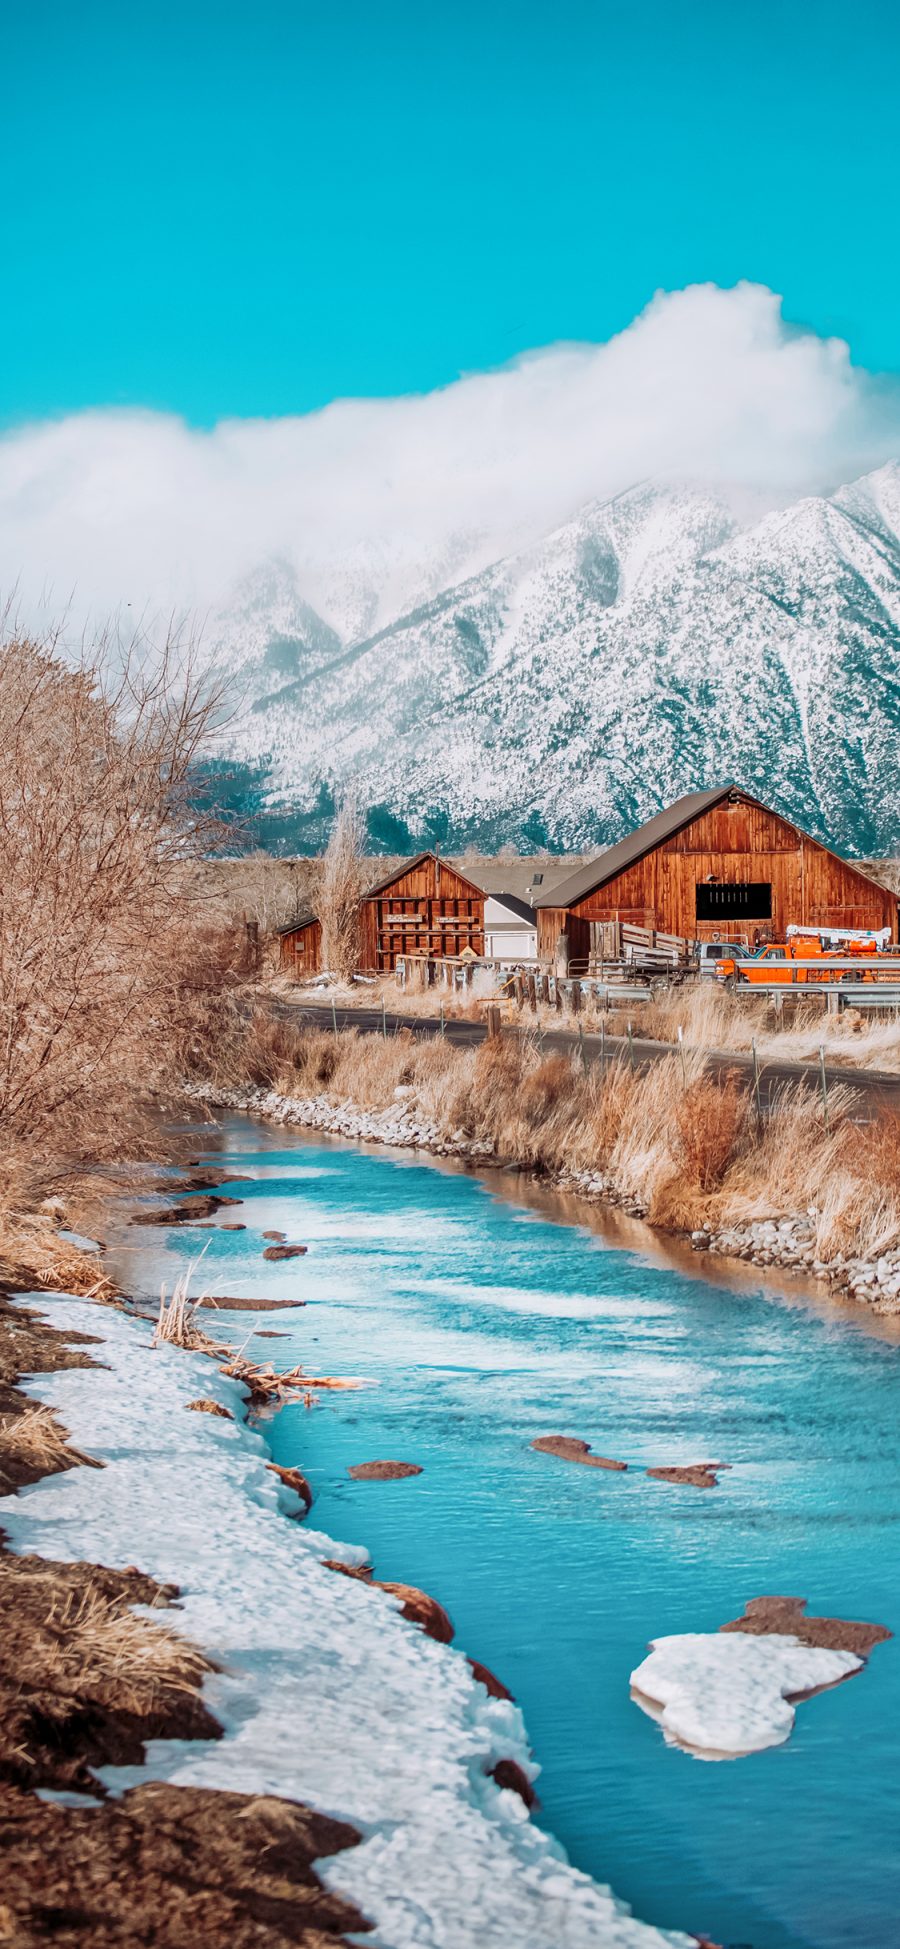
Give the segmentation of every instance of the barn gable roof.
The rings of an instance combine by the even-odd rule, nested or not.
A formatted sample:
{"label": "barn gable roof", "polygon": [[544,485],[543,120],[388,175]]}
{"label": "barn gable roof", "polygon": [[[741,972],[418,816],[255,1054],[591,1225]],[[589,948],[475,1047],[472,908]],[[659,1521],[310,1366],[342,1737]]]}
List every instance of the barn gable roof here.
{"label": "barn gable roof", "polygon": [[364,900],[375,898],[388,891],[398,880],[427,862],[432,861],[454,875],[474,896],[480,896],[483,890],[457,866],[452,864],[446,857],[438,855],[429,849],[414,857],[406,860],[396,867],[383,879],[367,889],[363,896]]}
{"label": "barn gable roof", "polygon": [[[535,899],[535,907],[568,908],[610,881],[688,825],[696,818],[720,804],[732,794],[764,810],[773,811],[745,788],[730,781],[715,788],[683,796],[577,871]],[[785,820],[804,838],[835,858],[866,884],[885,889],[854,862],[845,860],[822,842],[805,833],[791,820]]]}
{"label": "barn gable roof", "polygon": [[312,909],[307,908],[298,913],[290,922],[276,929],[275,932],[278,937],[286,937],[295,932],[301,931],[310,925],[316,923],[318,918]]}
{"label": "barn gable roof", "polygon": [[535,899],[535,907],[569,907],[629,867],[703,813],[713,808],[739,787],[729,782],[719,787],[686,795],[659,813],[572,874]]}

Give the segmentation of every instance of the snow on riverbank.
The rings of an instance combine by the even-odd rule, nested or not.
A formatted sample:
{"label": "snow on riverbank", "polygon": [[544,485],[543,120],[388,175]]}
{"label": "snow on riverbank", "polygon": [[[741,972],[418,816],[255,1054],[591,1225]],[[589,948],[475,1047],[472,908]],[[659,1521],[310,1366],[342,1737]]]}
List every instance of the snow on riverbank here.
{"label": "snow on riverbank", "polygon": [[655,1949],[691,1940],[637,1922],[604,1887],[570,1867],[555,1842],[528,1820],[519,1798],[487,1778],[487,1769],[508,1756],[533,1773],[519,1708],[488,1697],[459,1653],[424,1636],[402,1618],[394,1598],[324,1568],[323,1556],[358,1562],[362,1553],[286,1519],[299,1502],[267,1469],[264,1441],[240,1422],[183,1411],[199,1393],[241,1414],[242,1391],[203,1356],[152,1345],[148,1326],[117,1312],[60,1296],[33,1293],[26,1302],[59,1328],[99,1335],[104,1344],[91,1351],[102,1366],[38,1376],[27,1390],[59,1411],[74,1442],[106,1465],[52,1476],[0,1504],[0,1518],[13,1548],[68,1561],[84,1558],[121,1568],[130,1563],[181,1588],[181,1604],[165,1620],[211,1652],[221,1667],[204,1691],[227,1736],[218,1742],[151,1746],[146,1768],[115,1774],[118,1785],[153,1776],[184,1784],[288,1796],[348,1820],[363,1832],[362,1844],[326,1864],[323,1879],[357,1902],[376,1927],[364,1940],[382,1949]]}
{"label": "snow on riverbank", "polygon": [[724,1635],[693,1633],[669,1636],[653,1641],[649,1656],[631,1673],[631,1688],[662,1709],[659,1718],[667,1738],[709,1757],[748,1755],[789,1739],[796,1715],[790,1699],[835,1683],[860,1670],[863,1661],[851,1652],[810,1646],[791,1635],[753,1635],[737,1632]]}

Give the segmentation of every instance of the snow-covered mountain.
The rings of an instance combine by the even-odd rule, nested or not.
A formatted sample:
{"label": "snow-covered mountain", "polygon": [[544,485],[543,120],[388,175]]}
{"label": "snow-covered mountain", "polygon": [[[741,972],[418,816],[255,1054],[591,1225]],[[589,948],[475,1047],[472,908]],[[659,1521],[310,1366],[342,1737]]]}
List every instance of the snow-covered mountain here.
{"label": "snow-covered mountain", "polygon": [[[846,851],[893,853],[900,838],[900,468],[893,464],[825,498],[807,498],[743,527],[716,495],[649,484],[587,509],[536,546],[507,557],[358,640],[348,641],[306,604],[288,566],[275,563],[254,577],[216,621],[217,658],[233,680],[235,707],[222,750],[256,771],[271,801],[321,820],[332,791],[351,780],[392,841],[543,845],[571,849],[605,843],[689,789],[733,777]],[[366,593],[356,588],[352,604],[365,614]]]}

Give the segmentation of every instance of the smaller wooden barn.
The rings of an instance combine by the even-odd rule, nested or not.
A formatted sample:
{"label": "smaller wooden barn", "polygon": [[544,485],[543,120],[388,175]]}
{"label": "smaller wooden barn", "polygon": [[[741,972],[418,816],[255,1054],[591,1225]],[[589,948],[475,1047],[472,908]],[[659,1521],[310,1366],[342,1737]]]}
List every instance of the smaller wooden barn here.
{"label": "smaller wooden barn", "polygon": [[567,959],[574,966],[586,965],[601,950],[604,926],[614,921],[694,941],[784,939],[788,924],[817,929],[889,929],[892,941],[897,938],[898,897],[742,788],[731,783],[684,797],[534,900],[538,916],[538,953],[544,961]]}
{"label": "smaller wooden barn", "polygon": [[[399,958],[417,955],[431,958],[457,957],[467,950],[480,957],[485,952],[485,893],[457,868],[432,852],[425,852],[402,864],[364,893],[360,908],[360,971],[392,973]],[[300,980],[322,971],[322,927],[314,912],[306,911],[280,932],[280,964],[283,971]]]}
{"label": "smaller wooden barn", "polygon": [[392,972],[401,956],[455,957],[467,950],[479,956],[484,954],[484,892],[469,877],[429,850],[404,863],[366,893],[361,906],[361,967],[378,972]]}
{"label": "smaller wooden barn", "polygon": [[305,979],[321,971],[322,928],[317,916],[310,910],[306,910],[287,926],[279,930],[279,960],[281,970],[297,980]]}

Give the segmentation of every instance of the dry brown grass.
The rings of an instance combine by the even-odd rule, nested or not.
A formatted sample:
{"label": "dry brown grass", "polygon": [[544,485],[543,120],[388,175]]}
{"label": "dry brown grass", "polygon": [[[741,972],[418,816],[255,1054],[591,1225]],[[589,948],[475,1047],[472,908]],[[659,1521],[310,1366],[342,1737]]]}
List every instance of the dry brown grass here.
{"label": "dry brown grass", "polygon": [[837,1016],[826,1013],[821,1002],[788,999],[780,1025],[767,998],[746,993],[732,995],[712,981],[703,981],[666,992],[649,1002],[613,1012],[606,1020],[611,1033],[623,1034],[626,1016],[631,1019],[636,1034],[662,1041],[676,1041],[680,1028],[686,1046],[709,1050],[748,1052],[754,1040],[761,1059],[815,1062],[822,1046],[829,1061],[862,1067],[900,1070],[900,1018],[872,1016],[850,1007]]}
{"label": "dry brown grass", "polygon": [[104,1273],[99,1257],[85,1252],[58,1236],[57,1229],[49,1217],[27,1211],[0,1209],[0,1278],[23,1289],[64,1291],[79,1297],[111,1298],[115,1286]]}
{"label": "dry brown grass", "polygon": [[116,1594],[111,1587],[115,1573],[93,1573],[88,1565],[86,1579],[66,1575],[59,1565],[0,1558],[0,1618],[17,1627],[14,1672],[3,1679],[13,1693],[13,1716],[28,1699],[52,1700],[52,1713],[62,1727],[67,1715],[66,1701],[77,1701],[82,1710],[113,1706],[116,1713],[144,1720],[152,1717],[162,1701],[197,1692],[213,1664],[198,1648],[160,1623],[134,1612],[126,1596]]}
{"label": "dry brown grass", "polygon": [[415,1039],[408,1030],[384,1038],[348,1030],[335,1036],[331,1030],[299,1028],[261,1009],[220,1053],[219,1079],[274,1090],[283,1095],[306,1099],[326,1094],[337,1100],[350,1098],[362,1107],[384,1107],[398,1087],[413,1087],[426,1103],[436,1101],[459,1063],[460,1053],[437,1038]]}
{"label": "dry brown grass", "polygon": [[[213,1669],[211,1661],[189,1641],[129,1608],[111,1606],[103,1596],[89,1590],[51,1597],[44,1627],[47,1639],[55,1642],[49,1657],[46,1642],[42,1649],[42,1673],[55,1678],[54,1689],[60,1689],[68,1672],[81,1691],[114,1690],[120,1710],[146,1715],[161,1693],[197,1691],[206,1672]],[[22,1679],[28,1683],[27,1670]]]}
{"label": "dry brown grass", "polygon": [[155,1325],[152,1345],[168,1344],[190,1351],[198,1351],[214,1356],[224,1354],[228,1349],[217,1343],[197,1324],[196,1313],[209,1295],[202,1292],[193,1300],[190,1295],[190,1282],[203,1255],[202,1251],[197,1259],[190,1262],[174,1284],[171,1296],[167,1292],[165,1284],[161,1286],[159,1310]]}
{"label": "dry brown grass", "polygon": [[0,1420],[0,1474],[4,1473],[3,1464],[5,1459],[24,1464],[41,1473],[49,1473],[77,1464],[98,1467],[102,1465],[73,1446],[50,1408],[42,1403],[25,1408],[21,1413],[5,1415]]}
{"label": "dry brown grass", "polygon": [[739,1089],[736,1077],[730,1073],[721,1084],[706,1077],[699,1078],[686,1088],[674,1105],[674,1124],[677,1155],[684,1171],[702,1193],[719,1186],[741,1143],[747,1122],[748,1102],[746,1092]]}

